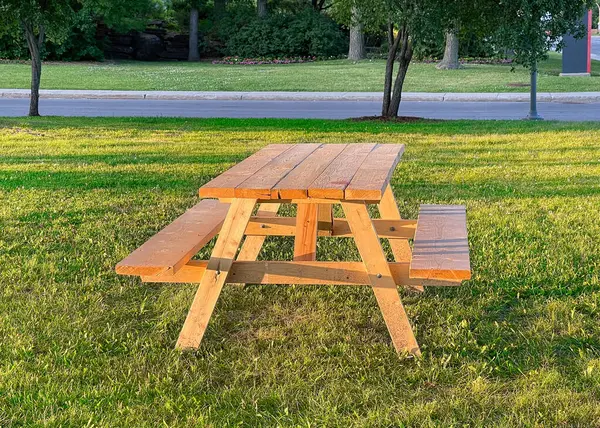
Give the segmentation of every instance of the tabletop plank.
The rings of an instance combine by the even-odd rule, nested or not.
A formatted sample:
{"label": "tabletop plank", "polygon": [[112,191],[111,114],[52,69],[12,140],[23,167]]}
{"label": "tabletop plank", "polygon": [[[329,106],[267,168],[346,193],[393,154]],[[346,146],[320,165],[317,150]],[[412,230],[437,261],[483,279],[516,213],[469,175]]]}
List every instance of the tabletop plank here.
{"label": "tabletop plank", "polygon": [[348,145],[346,144],[327,144],[320,147],[309,155],[305,160],[274,186],[274,190],[277,190],[277,194],[280,199],[302,199],[308,197],[308,188],[316,179]]}
{"label": "tabletop plank", "polygon": [[294,147],[294,144],[272,144],[262,149],[218,176],[201,187],[199,193],[201,197],[231,198],[235,196],[235,188],[246,180],[278,156]]}
{"label": "tabletop plank", "polygon": [[309,144],[298,144],[276,157],[247,179],[237,186],[234,192],[234,196],[240,198],[274,199],[278,198],[277,191],[272,191],[273,187],[312,153],[322,145],[314,142]]}
{"label": "tabletop plank", "polygon": [[346,200],[381,200],[392,175],[403,154],[405,147],[403,144],[378,144],[368,155],[358,170],[345,190],[344,195]]}
{"label": "tabletop plank", "polygon": [[309,198],[344,199],[344,191],[367,156],[375,147],[376,143],[365,143],[361,144],[350,144],[334,159],[314,182],[310,184],[308,191]]}

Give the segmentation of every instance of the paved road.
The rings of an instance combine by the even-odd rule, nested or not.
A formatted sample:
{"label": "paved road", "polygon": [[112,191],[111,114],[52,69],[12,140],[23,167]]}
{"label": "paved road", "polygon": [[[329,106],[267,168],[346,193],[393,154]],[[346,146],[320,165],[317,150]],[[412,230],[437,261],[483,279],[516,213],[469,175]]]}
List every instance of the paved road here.
{"label": "paved road", "polygon": [[596,60],[600,60],[600,36],[596,36],[592,37],[592,59]]}
{"label": "paved road", "polygon": [[[160,100],[123,100],[51,99],[41,99],[39,112],[43,115],[72,116],[89,116],[190,117],[271,118],[312,118],[335,119],[376,115],[380,113],[380,102],[344,101],[222,101]],[[528,104],[520,102],[402,102],[401,115],[441,119],[521,119],[528,113]],[[539,112],[545,119],[552,120],[585,121],[600,121],[600,103],[582,104],[552,103],[539,103]],[[0,116],[23,116],[28,112],[28,99],[0,99]]]}

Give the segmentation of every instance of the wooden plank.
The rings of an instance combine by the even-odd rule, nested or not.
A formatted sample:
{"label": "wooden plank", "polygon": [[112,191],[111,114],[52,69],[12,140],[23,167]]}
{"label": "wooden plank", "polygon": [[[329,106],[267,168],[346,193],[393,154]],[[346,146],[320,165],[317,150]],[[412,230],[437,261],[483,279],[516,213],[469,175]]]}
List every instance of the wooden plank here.
{"label": "wooden plank", "polygon": [[[391,186],[388,184],[385,190],[382,198],[378,206],[382,220],[383,219],[401,220],[401,216],[396,203]],[[389,238],[390,246],[396,262],[410,262],[412,256],[412,252],[409,243],[407,239],[397,239]],[[418,292],[423,292],[424,290],[423,285],[413,285],[410,288]],[[414,229],[413,231],[413,239],[414,237]],[[416,221],[413,225],[416,226]]]}
{"label": "wooden plank", "polygon": [[174,274],[184,265],[205,245],[218,233],[229,208],[229,204],[223,204],[216,200],[206,200],[201,201],[155,235],[145,243],[116,265],[116,273],[124,275],[155,275],[161,273]]}
{"label": "wooden plank", "polygon": [[404,152],[405,146],[402,144],[378,144],[368,155],[354,176],[344,192],[345,200],[380,200],[389,184],[392,175]]}
{"label": "wooden plank", "polygon": [[[377,234],[379,238],[405,239],[412,239],[414,236],[416,228],[416,220],[399,220],[377,219],[373,219],[372,222]],[[334,220],[333,237],[354,237],[347,219],[336,219]]]}
{"label": "wooden plank", "polygon": [[462,205],[421,205],[413,247],[410,275],[413,278],[458,280],[466,280],[471,278],[471,273],[466,221],[466,207]]}
{"label": "wooden plank", "polygon": [[326,236],[331,236],[333,233],[333,204],[318,204],[318,231],[326,231]]}
{"label": "wooden plank", "polygon": [[[260,284],[301,285],[371,285],[370,279],[363,262],[295,261],[239,261],[235,260],[231,268],[228,277],[228,282],[233,283]],[[209,261],[203,260],[192,260],[174,275],[168,275],[142,276],[143,282],[156,283],[200,283]],[[396,285],[407,285],[424,283],[428,286],[459,286],[462,282],[442,281],[431,281],[409,278],[409,262],[393,262],[388,264]]]}
{"label": "wooden plank", "polygon": [[278,195],[277,191],[271,189],[307,157],[321,146],[321,144],[313,144],[298,144],[276,157],[262,168],[236,187],[234,193],[235,197],[244,198],[252,198],[277,199]]}
{"label": "wooden plank", "polygon": [[234,197],[234,189],[279,155],[292,148],[295,144],[272,144],[262,149],[229,169],[204,185],[200,188],[199,193],[201,197],[231,198]]}
{"label": "wooden plank", "polygon": [[[296,218],[290,217],[258,217],[252,216],[245,231],[245,235],[250,236],[296,236]],[[416,220],[396,220],[374,219],[372,221],[377,233],[380,238],[414,239],[417,222]],[[347,220],[342,218],[337,218],[333,220],[333,230],[331,233],[328,229],[323,229],[318,225],[318,236],[331,236],[343,238],[349,238],[353,237],[350,227]]]}
{"label": "wooden plank", "polygon": [[420,355],[419,347],[397,290],[396,283],[393,277],[381,245],[370,218],[366,204],[355,202],[342,202],[343,210],[353,232],[356,244],[370,279],[372,287],[395,348],[398,353],[405,352],[415,355]]}
{"label": "wooden plank", "polygon": [[308,197],[308,188],[319,176],[348,145],[346,144],[327,144],[320,147],[312,153],[299,165],[285,177],[274,186],[280,199],[303,199]]}
{"label": "wooden plank", "polygon": [[350,144],[334,159],[314,182],[309,185],[308,194],[310,198],[314,198],[335,199],[340,200],[344,198],[344,191],[365,159],[371,151],[375,148],[376,144],[364,143],[366,144]]}
{"label": "wooden plank", "polygon": [[[266,238],[266,234],[262,236],[246,236],[246,237],[238,255],[236,260],[243,261],[251,261],[256,260],[258,256]],[[256,219],[271,218],[275,217],[281,205],[277,203],[266,203],[260,205],[257,214]]]}
{"label": "wooden plank", "polygon": [[233,201],[224,221],[212,254],[205,271],[178,339],[176,347],[180,349],[193,349],[198,348],[204,334],[222,288],[225,282],[243,236],[244,231],[252,213],[256,200],[250,199],[238,199]]}
{"label": "wooden plank", "polygon": [[294,242],[294,261],[312,261],[316,260],[317,233],[318,221],[317,215],[318,213],[318,205],[312,204],[298,204],[297,209],[296,226]]}

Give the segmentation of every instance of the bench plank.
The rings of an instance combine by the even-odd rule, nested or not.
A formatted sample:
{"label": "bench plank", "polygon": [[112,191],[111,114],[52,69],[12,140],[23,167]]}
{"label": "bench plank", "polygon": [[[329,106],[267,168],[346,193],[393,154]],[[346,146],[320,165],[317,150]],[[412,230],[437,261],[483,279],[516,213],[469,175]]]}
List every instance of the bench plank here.
{"label": "bench plank", "polygon": [[229,208],[229,204],[220,203],[220,201],[205,199],[187,211],[116,265],[116,273],[124,275],[140,275],[149,276],[161,274],[173,275],[183,266],[205,245],[218,233]]}
{"label": "bench plank", "polygon": [[415,233],[412,258],[409,274],[411,278],[450,280],[466,280],[471,278],[471,273],[466,222],[466,207],[461,205],[421,205]]}

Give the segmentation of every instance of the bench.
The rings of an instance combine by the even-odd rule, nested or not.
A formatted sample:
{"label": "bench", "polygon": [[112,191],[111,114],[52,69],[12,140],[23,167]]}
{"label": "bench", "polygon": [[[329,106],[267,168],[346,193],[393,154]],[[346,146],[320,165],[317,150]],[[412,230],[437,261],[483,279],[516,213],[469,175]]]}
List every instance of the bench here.
{"label": "bench", "polygon": [[174,275],[205,245],[219,232],[230,205],[216,200],[204,199],[159,232],[123,260],[116,265],[116,273],[124,275],[155,276],[153,275]]}
{"label": "bench", "polygon": [[413,244],[412,258],[409,271],[409,278],[429,280],[443,280],[459,282],[471,278],[471,274],[466,222],[466,207],[461,205],[420,205],[419,214]]}

